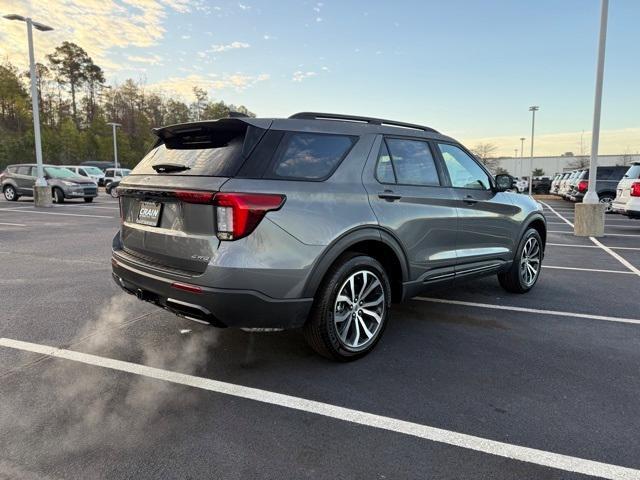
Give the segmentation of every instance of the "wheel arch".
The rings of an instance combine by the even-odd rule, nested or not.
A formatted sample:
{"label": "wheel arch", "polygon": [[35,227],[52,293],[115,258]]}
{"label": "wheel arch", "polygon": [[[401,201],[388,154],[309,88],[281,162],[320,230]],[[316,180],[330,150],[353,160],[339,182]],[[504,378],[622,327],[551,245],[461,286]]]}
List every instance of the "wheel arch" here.
{"label": "wheel arch", "polygon": [[524,227],[520,233],[520,237],[530,228],[534,228],[539,234],[542,240],[543,246],[543,251],[546,246],[547,236],[547,227],[546,222],[542,214],[536,213],[530,215],[524,223]]}
{"label": "wheel arch", "polygon": [[314,297],[317,290],[329,269],[345,252],[359,252],[369,255],[381,263],[387,272],[391,284],[393,301],[400,301],[403,293],[403,283],[409,280],[409,268],[406,255],[400,243],[392,233],[378,227],[367,226],[354,229],[347,232],[330,244],[316,261],[308,278],[304,290],[305,297]]}

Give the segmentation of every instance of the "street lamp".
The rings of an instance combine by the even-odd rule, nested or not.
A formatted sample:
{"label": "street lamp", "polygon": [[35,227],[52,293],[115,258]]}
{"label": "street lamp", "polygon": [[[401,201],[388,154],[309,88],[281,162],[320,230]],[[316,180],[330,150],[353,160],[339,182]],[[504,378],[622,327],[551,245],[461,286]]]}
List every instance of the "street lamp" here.
{"label": "street lamp", "polygon": [[[25,22],[27,26],[28,48],[29,52],[31,91],[33,119],[34,125],[35,147],[37,170],[37,177],[35,187],[47,187],[43,169],[40,126],[35,62],[32,30],[34,27],[38,30],[44,32],[53,30],[53,28],[35,21],[30,18],[15,14],[9,14],[4,16],[5,19]],[[47,195],[47,189],[42,188],[40,192],[36,189],[34,199],[36,206],[45,206],[50,204],[50,191]],[[45,198],[40,198],[43,193]]]}
{"label": "street lamp", "polygon": [[521,147],[520,151],[521,155],[520,154],[521,159],[520,164],[520,176],[522,176],[523,172],[523,167],[522,163],[523,163],[522,157],[523,159],[524,145],[525,137],[521,137],[520,139],[521,143]]}
{"label": "street lamp", "polygon": [[535,112],[539,110],[539,106],[530,106],[528,110],[532,112],[532,119],[531,142],[530,164],[529,175],[529,195],[533,194],[532,193],[533,167],[534,141],[535,121]]}
{"label": "street lamp", "polygon": [[117,142],[116,131],[117,127],[121,127],[121,124],[113,122],[111,122],[107,124],[112,126],[113,138],[114,160],[114,168],[118,168],[117,146]]}
{"label": "street lamp", "polygon": [[599,37],[595,95],[591,151],[589,175],[588,185],[588,189],[583,200],[584,204],[599,204],[599,198],[596,189],[596,184],[598,161],[598,155],[600,124],[601,108],[605,54],[608,10],[608,0],[602,0],[601,7],[600,30]]}

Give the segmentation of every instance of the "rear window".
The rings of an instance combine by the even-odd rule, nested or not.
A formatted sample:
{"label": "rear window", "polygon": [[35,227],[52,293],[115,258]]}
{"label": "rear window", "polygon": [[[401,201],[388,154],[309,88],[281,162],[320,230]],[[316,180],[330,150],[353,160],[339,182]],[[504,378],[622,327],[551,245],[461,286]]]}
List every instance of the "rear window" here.
{"label": "rear window", "polygon": [[624,178],[635,179],[639,179],[640,177],[640,164],[636,165],[634,165],[630,167],[626,173],[625,172]]}
{"label": "rear window", "polygon": [[165,175],[210,176],[219,176],[226,177],[236,175],[250,152],[263,135],[265,130],[251,126],[243,122],[226,122],[218,124],[191,128],[187,125],[181,130],[170,133],[160,144],[153,148],[131,172],[131,175],[150,174],[158,174],[152,166],[162,164],[183,165],[189,168],[180,171],[161,173]]}
{"label": "rear window", "polygon": [[278,148],[272,165],[270,177],[275,178],[309,180],[322,180],[330,176],[345,157],[356,142],[358,137],[342,135],[294,132],[287,132]]}

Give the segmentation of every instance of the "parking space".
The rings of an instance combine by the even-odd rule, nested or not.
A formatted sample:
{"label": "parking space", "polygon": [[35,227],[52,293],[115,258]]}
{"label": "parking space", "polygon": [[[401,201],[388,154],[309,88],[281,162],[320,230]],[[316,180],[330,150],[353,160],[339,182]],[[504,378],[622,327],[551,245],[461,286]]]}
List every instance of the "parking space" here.
{"label": "parking space", "polygon": [[37,211],[30,201],[0,202],[0,288],[3,292],[0,328],[0,393],[7,408],[0,411],[0,463],[8,478],[469,478],[516,479],[640,478],[640,402],[640,314],[637,299],[640,277],[611,251],[635,268],[640,268],[640,222],[609,215],[604,239],[574,238],[571,227],[561,219],[574,220],[571,203],[543,199],[550,230],[542,275],[536,288],[526,295],[507,294],[494,278],[479,279],[460,288],[443,289],[394,307],[392,320],[375,352],[356,362],[336,365],[317,356],[304,343],[299,331],[260,333],[214,329],[176,317],[121,293],[110,278],[110,244],[119,222],[117,201],[101,196],[92,204],[68,203]]}

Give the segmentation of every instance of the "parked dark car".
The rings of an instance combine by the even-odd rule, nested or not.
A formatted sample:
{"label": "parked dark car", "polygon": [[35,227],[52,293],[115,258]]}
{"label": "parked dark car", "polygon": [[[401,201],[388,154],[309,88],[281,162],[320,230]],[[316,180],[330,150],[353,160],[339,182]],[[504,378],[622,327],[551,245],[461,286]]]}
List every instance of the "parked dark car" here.
{"label": "parked dark car", "polygon": [[547,194],[550,192],[552,179],[548,177],[534,177],[532,185],[532,192],[538,194]]}
{"label": "parked dark car", "polygon": [[118,197],[117,187],[119,186],[120,182],[120,180],[115,180],[117,181],[112,181],[108,183],[105,187],[105,192],[111,196],[111,197],[116,198]]}
{"label": "parked dark car", "polygon": [[505,191],[513,187],[513,176],[492,176],[461,143],[428,127],[381,119],[317,113],[300,113],[286,119],[234,118],[174,125],[154,130],[159,142],[118,186],[122,218],[120,230],[113,239],[112,265],[115,282],[126,291],[187,318],[217,326],[263,329],[303,328],[307,341],[320,354],[343,361],[363,356],[373,348],[387,325],[391,303],[405,300],[437,286],[446,288],[470,278],[495,274],[508,292],[527,293],[539,278],[546,237],[546,224],[541,205],[530,197]]}
{"label": "parked dark car", "polygon": [[[67,199],[82,198],[86,202],[92,202],[98,193],[96,184],[89,178],[80,176],[68,169],[52,165],[44,165],[44,174],[47,184],[51,186],[53,200],[58,203],[62,203]],[[37,176],[37,168],[35,164],[18,164],[8,166],[0,178],[0,185],[6,200],[16,201],[22,196],[33,196],[33,190]]]}
{"label": "parked dark car", "polygon": [[[618,184],[629,168],[628,166],[602,166],[597,168],[596,189],[600,203],[606,204],[606,213],[612,212],[612,204],[616,197],[616,190]],[[585,169],[580,174],[576,180],[572,189],[568,196],[571,201],[578,202],[582,202],[588,188],[589,173],[589,169]]]}

